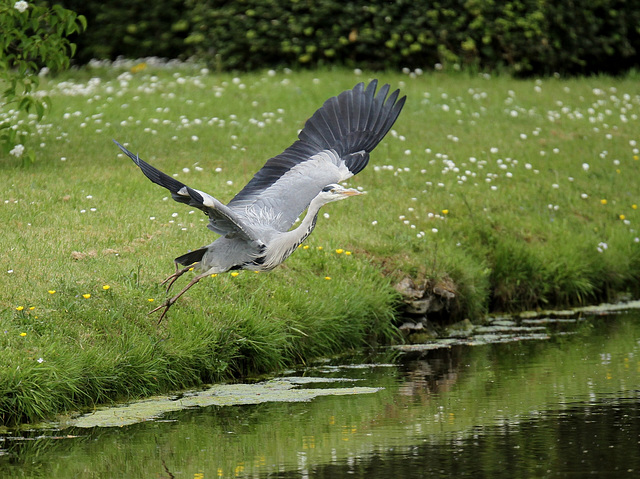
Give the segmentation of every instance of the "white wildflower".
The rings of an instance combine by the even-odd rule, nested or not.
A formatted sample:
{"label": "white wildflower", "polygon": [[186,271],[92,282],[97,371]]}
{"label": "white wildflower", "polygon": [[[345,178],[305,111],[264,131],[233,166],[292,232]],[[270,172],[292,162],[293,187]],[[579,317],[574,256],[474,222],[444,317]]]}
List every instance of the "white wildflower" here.
{"label": "white wildflower", "polygon": [[14,6],[15,9],[22,13],[23,12],[27,10],[29,6],[28,2],[24,1],[25,0],[20,0],[15,3]]}
{"label": "white wildflower", "polygon": [[[12,155],[18,158],[19,158],[23,155],[25,148],[22,144],[17,144],[9,153]],[[25,3],[27,2],[22,2],[23,3],[27,4]],[[21,2],[17,2],[20,3],[22,3]]]}

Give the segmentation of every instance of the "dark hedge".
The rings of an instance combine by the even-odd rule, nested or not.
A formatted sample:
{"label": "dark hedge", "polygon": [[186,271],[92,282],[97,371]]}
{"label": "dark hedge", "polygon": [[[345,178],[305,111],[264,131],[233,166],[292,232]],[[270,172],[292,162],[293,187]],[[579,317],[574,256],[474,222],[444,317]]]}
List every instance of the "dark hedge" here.
{"label": "dark hedge", "polygon": [[89,21],[89,29],[79,40],[79,59],[157,56],[181,58],[194,54],[216,68],[246,70],[281,66],[296,67],[335,65],[373,69],[433,68],[436,63],[485,70],[503,69],[518,74],[619,72],[638,67],[640,60],[640,0],[442,0],[438,1],[400,0],[392,1],[284,0],[162,0],[151,2],[136,0],[103,2],[72,0],[62,0],[64,6],[85,15]]}
{"label": "dark hedge", "polygon": [[167,58],[185,58],[193,53],[185,44],[185,39],[189,33],[189,17],[184,0],[161,0],[157,1],[137,0],[109,0],[105,2],[92,0],[58,0],[56,3],[85,16],[88,22],[88,30],[74,39],[78,47],[75,60],[80,63],[85,63],[92,59],[114,59],[118,57],[137,58],[155,56]]}
{"label": "dark hedge", "polygon": [[438,2],[399,0],[393,2],[276,0],[186,0],[191,12],[192,32],[188,39],[200,56],[225,69],[248,69],[278,65],[293,66],[335,64],[373,68],[431,68],[437,63],[484,69],[504,68],[516,73],[550,74],[557,71],[566,73],[617,72],[638,66],[640,42],[640,0],[584,0],[562,1],[536,0],[508,1],[486,0],[442,0]]}

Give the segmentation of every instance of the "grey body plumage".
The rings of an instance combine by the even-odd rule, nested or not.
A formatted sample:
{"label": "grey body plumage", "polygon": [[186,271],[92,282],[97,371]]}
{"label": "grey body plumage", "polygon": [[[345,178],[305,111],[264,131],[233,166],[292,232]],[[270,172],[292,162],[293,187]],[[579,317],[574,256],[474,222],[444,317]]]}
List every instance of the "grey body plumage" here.
{"label": "grey body plumage", "polygon": [[[207,275],[238,269],[268,271],[281,264],[314,229],[319,210],[324,204],[359,194],[357,190],[344,188],[338,184],[361,171],[368,164],[369,154],[383,138],[396,120],[407,97],[398,98],[398,89],[389,95],[389,85],[382,86],[376,95],[377,81],[373,80],[367,87],[361,83],[335,97],[330,98],[306,123],[296,142],[279,155],[267,161],[248,184],[226,205],[208,194],[189,187],[145,162],[114,140],[123,152],[132,159],[151,181],[169,190],[174,200],[202,209],[209,219],[208,228],[222,236],[209,245],[175,258],[176,272],[167,278],[168,288],[192,266],[201,272],[182,290],[153,311],[164,308],[160,321],[176,300],[194,284]],[[307,209],[306,214],[298,227],[290,230],[296,220]]]}

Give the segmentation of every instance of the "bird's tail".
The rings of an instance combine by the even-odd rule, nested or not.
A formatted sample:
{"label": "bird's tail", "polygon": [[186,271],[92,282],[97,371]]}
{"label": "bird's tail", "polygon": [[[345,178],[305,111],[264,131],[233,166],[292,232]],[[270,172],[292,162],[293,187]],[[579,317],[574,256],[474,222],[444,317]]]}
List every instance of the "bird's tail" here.
{"label": "bird's tail", "polygon": [[182,265],[187,266],[201,261],[203,257],[207,250],[207,248],[205,247],[187,253],[175,258],[175,262]]}

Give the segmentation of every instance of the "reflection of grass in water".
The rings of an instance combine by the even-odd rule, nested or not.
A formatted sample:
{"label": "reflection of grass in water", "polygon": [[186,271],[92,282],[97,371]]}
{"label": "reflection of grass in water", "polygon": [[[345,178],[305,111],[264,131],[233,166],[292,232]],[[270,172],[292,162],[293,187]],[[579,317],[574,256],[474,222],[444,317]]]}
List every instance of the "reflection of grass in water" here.
{"label": "reflection of grass in water", "polygon": [[[89,438],[51,444],[47,457],[69,457],[64,463],[65,472],[78,472],[91,465],[93,471],[130,471],[133,475],[162,470],[160,464],[163,459],[170,470],[194,474],[198,472],[216,473],[219,468],[225,477],[278,470],[282,464],[294,469],[303,453],[307,464],[328,462],[332,456],[340,459],[395,447],[409,446],[455,434],[464,438],[473,427],[516,423],[547,412],[572,408],[572,403],[588,401],[592,393],[596,402],[602,398],[614,398],[640,382],[640,366],[637,340],[640,335],[640,326],[632,317],[599,318],[585,324],[580,335],[558,337],[546,342],[525,342],[458,349],[452,370],[441,366],[426,390],[424,378],[429,374],[428,366],[411,380],[415,383],[397,382],[397,369],[383,368],[376,369],[368,383],[387,388],[377,393],[352,397],[319,398],[309,403],[284,404],[264,404],[256,406],[224,407],[168,415],[165,419],[178,419],[176,423],[142,424],[115,430],[95,431],[97,441]],[[121,455],[123,450],[136,452],[136,458]],[[35,459],[25,450],[25,464]],[[41,457],[34,460],[51,465]],[[406,395],[398,394],[398,385]],[[74,428],[63,432],[78,433]]]}

